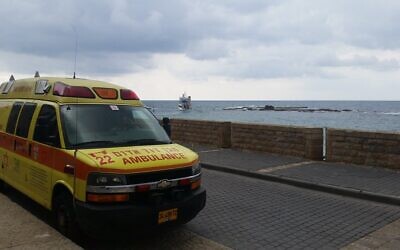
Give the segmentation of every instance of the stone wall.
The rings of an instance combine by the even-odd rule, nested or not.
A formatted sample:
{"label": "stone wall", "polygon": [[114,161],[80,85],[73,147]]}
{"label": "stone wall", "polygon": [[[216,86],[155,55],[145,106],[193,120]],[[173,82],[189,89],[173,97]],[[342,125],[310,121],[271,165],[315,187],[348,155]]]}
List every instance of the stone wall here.
{"label": "stone wall", "polygon": [[214,145],[219,147],[228,148],[231,146],[231,122],[226,122],[208,121],[194,120],[171,119],[171,134],[172,140],[195,143],[204,144]]}
{"label": "stone wall", "polygon": [[281,154],[298,156],[316,160],[322,160],[322,129],[318,128],[306,128],[282,126],[276,126],[252,124],[244,124],[225,122],[191,120],[175,119],[171,119],[171,136],[173,140],[178,141],[214,145],[220,147],[253,150]]}
{"label": "stone wall", "polygon": [[322,128],[310,128],[287,126],[260,125],[254,124],[232,123],[231,140],[232,148],[252,150],[268,152],[280,154],[298,156],[315,160],[322,160],[322,149],[323,139]]}
{"label": "stone wall", "polygon": [[400,169],[400,134],[398,133],[361,132],[361,131],[348,130],[328,129],[327,132],[327,160],[330,161],[344,162],[358,164]]}
{"label": "stone wall", "polygon": [[[175,119],[171,119],[171,125],[172,139],[178,141],[214,145],[220,147],[250,150],[297,156],[315,160],[322,160],[323,152],[323,135],[322,128],[312,128],[285,126],[208,121]],[[383,167],[400,169],[400,133],[362,132],[364,131],[331,129],[327,129],[327,137],[326,160],[333,162],[341,162]]]}

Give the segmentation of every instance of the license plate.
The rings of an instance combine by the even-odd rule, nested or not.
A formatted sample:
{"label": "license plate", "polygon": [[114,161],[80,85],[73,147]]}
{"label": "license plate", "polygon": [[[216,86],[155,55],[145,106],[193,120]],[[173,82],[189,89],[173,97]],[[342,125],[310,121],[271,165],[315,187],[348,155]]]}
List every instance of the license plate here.
{"label": "license plate", "polygon": [[176,208],[172,209],[166,210],[163,211],[160,211],[158,215],[158,224],[164,223],[168,221],[172,221],[177,219],[178,211],[178,209]]}

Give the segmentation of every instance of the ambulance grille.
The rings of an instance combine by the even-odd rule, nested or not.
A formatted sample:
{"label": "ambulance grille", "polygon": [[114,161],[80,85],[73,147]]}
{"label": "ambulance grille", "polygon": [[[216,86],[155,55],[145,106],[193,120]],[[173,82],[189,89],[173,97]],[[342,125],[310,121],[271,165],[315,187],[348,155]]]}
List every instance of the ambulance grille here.
{"label": "ambulance grille", "polygon": [[192,169],[191,167],[188,167],[184,168],[176,169],[163,171],[153,172],[143,173],[127,175],[127,179],[128,185],[137,184],[141,183],[156,182],[161,180],[168,179],[168,180],[180,178],[187,177],[192,175]]}

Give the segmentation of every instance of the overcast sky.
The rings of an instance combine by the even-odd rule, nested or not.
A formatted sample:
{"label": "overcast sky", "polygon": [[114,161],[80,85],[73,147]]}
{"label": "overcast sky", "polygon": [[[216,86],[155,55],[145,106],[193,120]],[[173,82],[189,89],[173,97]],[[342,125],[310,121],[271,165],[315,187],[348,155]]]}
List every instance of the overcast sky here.
{"label": "overcast sky", "polygon": [[0,0],[0,12],[2,19],[0,26],[0,75],[5,82],[12,72],[16,78],[31,77],[37,69],[44,76],[72,76],[74,69],[75,45],[78,40],[76,70],[79,77],[109,81],[134,89],[142,99],[176,99],[185,91],[196,100],[400,100],[400,0],[236,0],[229,1],[195,0],[136,1],[128,0],[70,0],[66,1],[46,0]]}

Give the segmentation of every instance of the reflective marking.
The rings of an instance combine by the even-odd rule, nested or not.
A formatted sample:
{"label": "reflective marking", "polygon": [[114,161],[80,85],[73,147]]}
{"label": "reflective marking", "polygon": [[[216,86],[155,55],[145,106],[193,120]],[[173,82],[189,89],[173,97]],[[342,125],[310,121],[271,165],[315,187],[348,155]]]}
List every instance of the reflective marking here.
{"label": "reflective marking", "polygon": [[279,170],[287,169],[304,165],[307,165],[312,163],[315,161],[304,161],[306,162],[302,162],[296,163],[283,165],[275,167],[263,169],[257,170],[257,172],[264,173],[268,173],[273,172]]}

